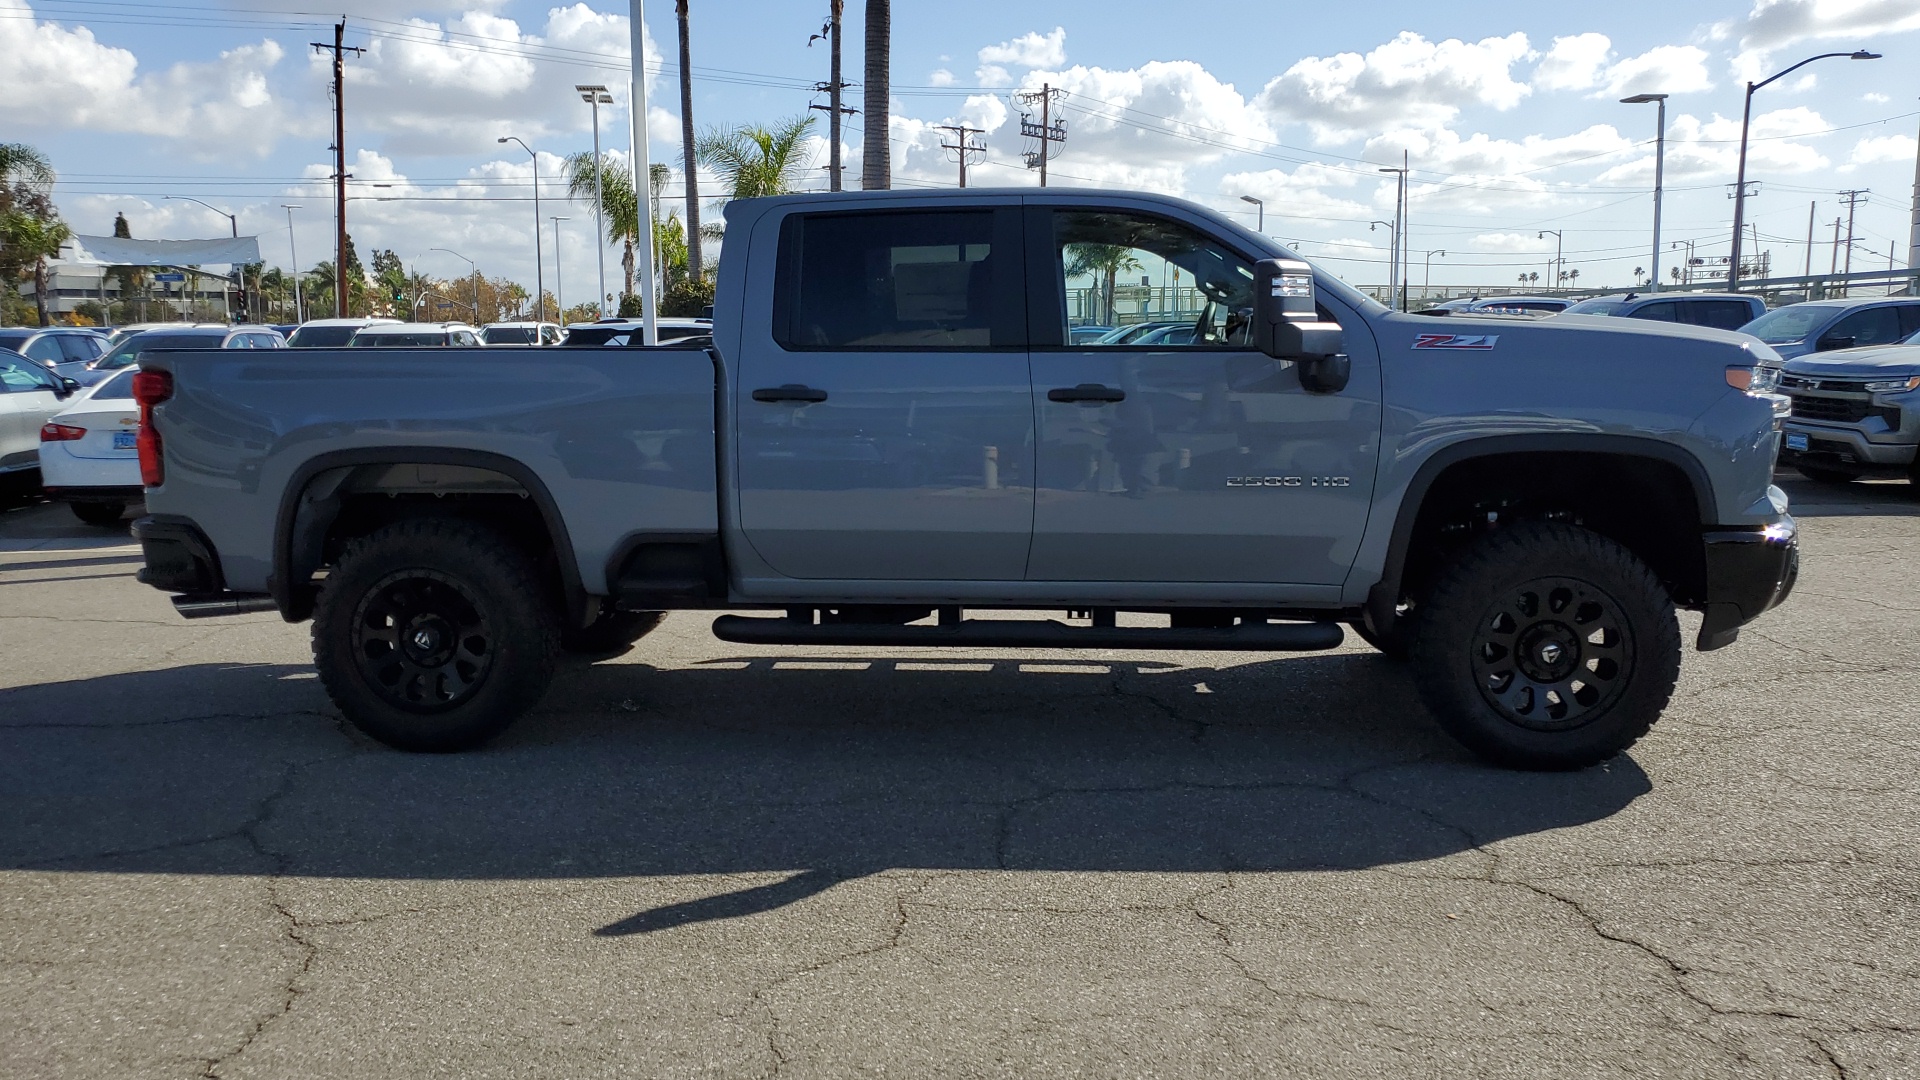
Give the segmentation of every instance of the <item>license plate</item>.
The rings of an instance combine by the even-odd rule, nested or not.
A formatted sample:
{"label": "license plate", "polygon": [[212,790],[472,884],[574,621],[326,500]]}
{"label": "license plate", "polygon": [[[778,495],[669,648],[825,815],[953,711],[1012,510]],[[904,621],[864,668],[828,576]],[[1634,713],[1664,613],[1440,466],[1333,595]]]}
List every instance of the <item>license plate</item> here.
{"label": "license plate", "polygon": [[1809,447],[1809,436],[1804,433],[1796,433],[1788,432],[1785,437],[1785,445],[1788,450],[1807,451]]}
{"label": "license plate", "polygon": [[137,432],[131,431],[115,431],[113,435],[113,448],[117,450],[137,449]]}

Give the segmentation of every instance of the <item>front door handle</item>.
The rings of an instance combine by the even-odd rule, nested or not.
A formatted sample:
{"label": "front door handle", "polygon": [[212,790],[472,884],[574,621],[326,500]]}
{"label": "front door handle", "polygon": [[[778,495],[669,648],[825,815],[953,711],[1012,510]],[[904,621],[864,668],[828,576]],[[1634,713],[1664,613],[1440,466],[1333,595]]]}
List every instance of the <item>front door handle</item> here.
{"label": "front door handle", "polygon": [[1074,387],[1050,389],[1047,394],[1048,400],[1054,402],[1088,404],[1105,404],[1121,402],[1126,396],[1123,390],[1095,383],[1083,383]]}
{"label": "front door handle", "polygon": [[779,387],[755,389],[751,395],[754,401],[769,403],[789,402],[802,403],[818,403],[829,399],[827,391],[810,387],[800,384],[786,384]]}

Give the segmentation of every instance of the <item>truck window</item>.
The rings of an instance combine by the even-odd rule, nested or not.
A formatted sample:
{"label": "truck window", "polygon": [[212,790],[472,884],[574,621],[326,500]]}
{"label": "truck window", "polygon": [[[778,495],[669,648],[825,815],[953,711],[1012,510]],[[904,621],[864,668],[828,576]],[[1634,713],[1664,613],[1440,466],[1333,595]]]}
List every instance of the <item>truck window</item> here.
{"label": "truck window", "polygon": [[788,350],[841,349],[977,349],[1021,344],[1017,316],[996,318],[996,298],[1006,286],[995,275],[1019,274],[1017,252],[995,253],[993,211],[798,214],[786,220],[781,237],[780,265],[785,269],[775,304],[774,337]]}
{"label": "truck window", "polygon": [[1698,325],[1729,330],[1735,330],[1749,322],[1752,318],[1750,305],[1738,300],[1694,300],[1689,302],[1692,309],[1692,317],[1690,321]]}
{"label": "truck window", "polygon": [[[1063,298],[1066,323],[1061,340],[1071,340],[1072,328],[1087,324],[1121,328],[1119,333],[1082,343],[1084,347],[1127,345],[1144,348],[1249,347],[1254,267],[1245,259],[1185,225],[1150,216],[1114,211],[1055,211],[1055,284]],[[1152,323],[1155,330],[1129,338],[1126,328]]]}
{"label": "truck window", "polygon": [[1663,301],[1643,305],[1630,313],[1628,317],[1656,321],[1679,322],[1679,301]]}
{"label": "truck window", "polygon": [[1895,306],[1878,306],[1857,311],[1843,318],[1822,336],[1823,347],[1834,348],[1854,347],[1892,343],[1900,340],[1900,318]]}

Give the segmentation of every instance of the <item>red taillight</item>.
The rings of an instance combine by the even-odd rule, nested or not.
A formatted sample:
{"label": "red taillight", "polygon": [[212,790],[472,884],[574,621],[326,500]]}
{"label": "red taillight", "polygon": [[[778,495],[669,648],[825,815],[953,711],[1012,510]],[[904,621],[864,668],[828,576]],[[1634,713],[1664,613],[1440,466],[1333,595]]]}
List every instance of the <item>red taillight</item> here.
{"label": "red taillight", "polygon": [[159,370],[141,370],[134,376],[132,385],[133,395],[140,408],[140,425],[136,438],[136,444],[143,486],[158,487],[164,483],[164,465],[161,439],[153,423],[152,407],[169,399],[173,392],[173,380],[170,372]]}
{"label": "red taillight", "polygon": [[40,442],[55,442],[79,440],[85,436],[87,431],[83,428],[48,421],[40,430]]}

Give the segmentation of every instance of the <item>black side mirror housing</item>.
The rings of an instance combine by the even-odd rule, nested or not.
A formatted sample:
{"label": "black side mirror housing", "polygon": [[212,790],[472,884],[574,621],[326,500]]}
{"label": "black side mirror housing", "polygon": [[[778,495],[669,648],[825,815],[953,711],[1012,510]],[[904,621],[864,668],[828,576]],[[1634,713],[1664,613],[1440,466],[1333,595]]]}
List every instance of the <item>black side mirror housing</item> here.
{"label": "black side mirror housing", "polygon": [[63,398],[78,392],[82,387],[78,381],[70,377],[59,376],[61,387],[58,395]]}
{"label": "black side mirror housing", "polygon": [[1256,262],[1253,301],[1253,336],[1256,347],[1270,357],[1296,364],[1303,389],[1316,393],[1334,393],[1346,387],[1350,373],[1350,361],[1344,353],[1343,332],[1338,323],[1319,319],[1311,266],[1300,260],[1275,258]]}

